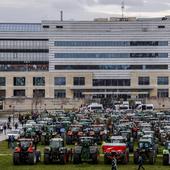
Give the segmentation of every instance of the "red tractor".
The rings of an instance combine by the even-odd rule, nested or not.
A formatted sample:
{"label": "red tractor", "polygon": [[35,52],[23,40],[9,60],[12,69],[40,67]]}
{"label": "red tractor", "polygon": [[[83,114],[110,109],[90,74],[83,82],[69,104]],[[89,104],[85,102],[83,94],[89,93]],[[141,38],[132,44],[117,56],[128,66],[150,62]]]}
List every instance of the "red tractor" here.
{"label": "red tractor", "polygon": [[[123,139],[119,136],[115,136],[113,137],[112,136],[110,142],[109,143],[105,143],[102,145],[102,149],[104,154],[104,163],[107,164],[111,163],[112,159],[112,153],[116,153],[116,158],[118,163],[127,164],[129,161],[129,151],[126,143],[121,142],[121,139]],[[115,139],[113,141],[112,138],[113,138]],[[117,141],[115,140],[116,138],[117,140]]]}
{"label": "red tractor", "polygon": [[18,147],[16,147],[14,152],[13,155],[13,164],[15,165],[19,165],[23,163],[31,164],[31,165],[35,164],[40,161],[41,155],[40,151],[36,150],[35,145],[34,147],[33,141],[32,139],[28,139],[22,138],[24,139],[19,139],[18,143],[19,141]]}

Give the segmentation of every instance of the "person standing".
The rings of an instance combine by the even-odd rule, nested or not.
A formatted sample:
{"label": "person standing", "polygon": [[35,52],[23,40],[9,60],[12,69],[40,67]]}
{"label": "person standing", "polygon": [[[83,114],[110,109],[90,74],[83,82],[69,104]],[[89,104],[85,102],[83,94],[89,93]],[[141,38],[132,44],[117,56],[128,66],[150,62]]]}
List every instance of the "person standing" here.
{"label": "person standing", "polygon": [[4,123],[3,128],[4,135],[6,135],[6,130],[7,128],[6,123]]}
{"label": "person standing", "polygon": [[143,167],[143,165],[144,161],[142,155],[139,155],[138,164],[139,164],[138,169],[139,170],[142,168],[144,170],[146,169]]}

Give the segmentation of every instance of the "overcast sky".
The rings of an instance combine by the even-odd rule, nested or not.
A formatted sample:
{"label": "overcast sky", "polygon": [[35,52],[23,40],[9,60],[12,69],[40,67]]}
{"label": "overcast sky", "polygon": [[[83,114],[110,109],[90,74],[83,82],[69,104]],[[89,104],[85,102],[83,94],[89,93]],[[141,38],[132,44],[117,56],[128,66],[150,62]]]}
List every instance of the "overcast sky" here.
{"label": "overcast sky", "polygon": [[[39,22],[42,20],[50,19],[51,20],[58,20],[60,17],[60,10],[64,10],[64,20],[92,20],[95,18],[103,17],[121,16],[121,0],[0,0],[0,22]],[[125,4],[125,16],[149,17],[154,17],[161,16],[170,15],[170,0],[124,0]]]}

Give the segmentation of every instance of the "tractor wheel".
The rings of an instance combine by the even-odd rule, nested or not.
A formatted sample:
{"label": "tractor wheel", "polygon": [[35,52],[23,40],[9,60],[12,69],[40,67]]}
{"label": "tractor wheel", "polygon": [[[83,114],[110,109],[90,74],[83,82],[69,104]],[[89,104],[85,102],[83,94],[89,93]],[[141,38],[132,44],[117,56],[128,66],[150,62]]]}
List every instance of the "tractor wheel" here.
{"label": "tractor wheel", "polygon": [[169,163],[169,155],[168,154],[164,154],[163,157],[163,165],[168,165]]}
{"label": "tractor wheel", "polygon": [[127,164],[129,161],[129,154],[127,153],[125,153],[124,160],[123,159],[123,164]]}
{"label": "tractor wheel", "polygon": [[104,156],[104,164],[109,164],[111,162],[109,158],[105,155]]}
{"label": "tractor wheel", "polygon": [[92,155],[92,162],[93,164],[97,164],[98,162],[98,158],[97,153],[93,154]]}
{"label": "tractor wheel", "polygon": [[139,155],[136,151],[134,154],[134,164],[138,164],[138,159]]}
{"label": "tractor wheel", "polygon": [[150,153],[149,156],[149,162],[152,166],[155,162],[155,157],[153,153]]}
{"label": "tractor wheel", "polygon": [[65,163],[66,165],[67,160],[67,156],[65,155],[60,155],[60,163],[64,165]]}
{"label": "tractor wheel", "polygon": [[73,163],[75,164],[79,164],[81,161],[80,155],[78,154],[74,154],[73,157]]}
{"label": "tractor wheel", "polygon": [[20,163],[20,157],[19,153],[14,153],[13,156],[13,164],[15,165],[19,165]]}
{"label": "tractor wheel", "polygon": [[28,161],[30,165],[32,165],[36,164],[37,160],[36,155],[35,153],[29,153],[28,156]]}
{"label": "tractor wheel", "polygon": [[39,151],[36,152],[37,162],[40,162],[41,160],[41,152]]}
{"label": "tractor wheel", "polygon": [[66,143],[67,145],[71,145],[72,143],[72,137],[70,136],[66,136]]}
{"label": "tractor wheel", "polygon": [[134,151],[134,145],[132,144],[130,144],[129,148],[129,152],[133,153]]}
{"label": "tractor wheel", "polygon": [[49,164],[50,162],[50,158],[49,154],[44,154],[44,164]]}

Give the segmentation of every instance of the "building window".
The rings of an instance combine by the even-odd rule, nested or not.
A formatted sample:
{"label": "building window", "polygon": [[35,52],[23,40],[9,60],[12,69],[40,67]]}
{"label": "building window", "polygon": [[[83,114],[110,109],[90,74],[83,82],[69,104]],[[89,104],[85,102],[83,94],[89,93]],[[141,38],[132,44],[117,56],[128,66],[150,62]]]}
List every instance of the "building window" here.
{"label": "building window", "polygon": [[33,92],[33,98],[44,98],[45,96],[45,90],[43,89],[34,89]]}
{"label": "building window", "polygon": [[149,98],[149,94],[139,94],[138,96],[140,99]]}
{"label": "building window", "polygon": [[25,77],[14,77],[14,86],[25,86]]}
{"label": "building window", "polygon": [[45,86],[45,77],[33,77],[33,85],[36,86]]}
{"label": "building window", "polygon": [[75,90],[77,91],[74,91],[73,96],[75,98],[84,98],[86,96],[82,94],[84,93],[83,92],[79,90]]}
{"label": "building window", "polygon": [[66,85],[66,78],[64,77],[55,77],[54,80],[54,85]]}
{"label": "building window", "polygon": [[130,86],[130,79],[93,79],[93,86]]}
{"label": "building window", "polygon": [[167,89],[158,89],[157,94],[158,98],[164,98],[169,97],[169,90]]}
{"label": "building window", "polygon": [[4,99],[6,96],[6,90],[0,90],[0,100]]}
{"label": "building window", "polygon": [[16,97],[21,97],[19,96],[24,97],[25,95],[25,90],[14,90],[13,96],[14,95]]}
{"label": "building window", "polygon": [[55,65],[55,70],[166,70],[168,69],[168,65]]}
{"label": "building window", "polygon": [[141,85],[149,85],[150,83],[150,78],[148,77],[139,77],[138,80],[138,84]]}
{"label": "building window", "polygon": [[0,77],[0,86],[6,86],[6,78],[4,77]]}
{"label": "building window", "polygon": [[79,85],[77,86],[84,85],[85,85],[85,78],[83,77],[74,77],[74,85]]}
{"label": "building window", "polygon": [[66,91],[64,90],[54,90],[54,97],[57,98],[65,98],[66,96]]}
{"label": "building window", "polygon": [[157,80],[157,84],[160,85],[168,85],[169,83],[169,78],[167,77],[158,77]]}
{"label": "building window", "polygon": [[55,58],[168,58],[168,53],[55,53]]}

